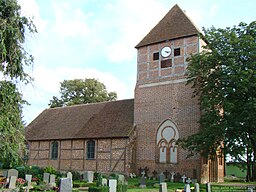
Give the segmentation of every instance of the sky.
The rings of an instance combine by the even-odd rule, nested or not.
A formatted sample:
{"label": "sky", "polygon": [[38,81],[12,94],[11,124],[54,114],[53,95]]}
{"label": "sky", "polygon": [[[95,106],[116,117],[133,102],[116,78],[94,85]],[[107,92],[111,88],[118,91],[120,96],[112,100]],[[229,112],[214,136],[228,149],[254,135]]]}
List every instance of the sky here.
{"label": "sky", "polygon": [[134,98],[134,90],[136,82],[137,58],[137,50],[134,48],[174,5],[178,4],[185,12],[199,29],[212,27],[221,28],[232,27],[242,22],[249,23],[256,20],[256,5],[255,0],[146,0],[50,0],[18,0],[22,10],[22,15],[32,18],[37,28],[38,33],[33,35],[27,33],[27,40],[24,46],[27,51],[34,56],[34,65],[27,68],[27,72],[34,78],[32,84],[22,87],[23,96],[31,104],[23,109],[23,119],[27,125],[45,109],[49,107],[48,105],[53,96],[59,97],[60,83],[65,80],[94,78],[105,84],[108,91],[116,91],[119,99],[125,99]]}

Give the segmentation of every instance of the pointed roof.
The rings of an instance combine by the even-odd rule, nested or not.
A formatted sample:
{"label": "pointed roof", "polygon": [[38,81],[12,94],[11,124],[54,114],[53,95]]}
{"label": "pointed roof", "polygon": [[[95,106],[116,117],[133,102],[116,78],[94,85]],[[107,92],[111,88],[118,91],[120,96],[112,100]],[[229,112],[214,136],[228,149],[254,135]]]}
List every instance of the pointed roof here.
{"label": "pointed roof", "polygon": [[43,140],[66,139],[81,139],[104,138],[109,138],[128,137],[130,133],[133,128],[134,116],[134,99],[129,99],[127,100],[123,100],[90,104],[86,104],[63,107],[46,109],[35,119],[26,127],[25,134],[26,139],[30,141],[33,140]]}
{"label": "pointed roof", "polygon": [[136,46],[136,48],[137,48],[151,44],[162,42],[167,40],[179,38],[187,36],[195,35],[201,33],[188,17],[181,9],[177,4],[176,4],[163,18]]}

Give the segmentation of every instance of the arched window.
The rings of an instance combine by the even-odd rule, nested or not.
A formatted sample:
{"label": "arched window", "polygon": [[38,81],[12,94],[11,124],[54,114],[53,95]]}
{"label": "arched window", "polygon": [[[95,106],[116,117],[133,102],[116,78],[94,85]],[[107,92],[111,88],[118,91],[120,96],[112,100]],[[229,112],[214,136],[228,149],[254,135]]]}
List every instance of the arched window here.
{"label": "arched window", "polygon": [[176,126],[172,121],[168,120],[165,120],[160,126],[157,133],[157,137],[156,141],[157,141],[156,145],[157,147],[157,154],[159,158],[159,162],[162,163],[177,163],[177,149],[176,142],[179,138],[179,134]]}
{"label": "arched window", "polygon": [[58,142],[57,141],[53,141],[51,144],[51,159],[57,159],[58,157]]}
{"label": "arched window", "polygon": [[95,141],[94,140],[91,140],[87,141],[87,159],[95,159]]}

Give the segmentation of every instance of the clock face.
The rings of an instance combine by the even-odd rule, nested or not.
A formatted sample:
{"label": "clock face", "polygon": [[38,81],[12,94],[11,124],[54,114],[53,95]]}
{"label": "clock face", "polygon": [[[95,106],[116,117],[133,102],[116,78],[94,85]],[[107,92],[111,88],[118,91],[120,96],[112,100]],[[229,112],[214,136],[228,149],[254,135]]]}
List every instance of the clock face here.
{"label": "clock face", "polygon": [[171,48],[169,47],[164,47],[163,49],[162,47],[161,53],[162,57],[169,57],[171,54]]}

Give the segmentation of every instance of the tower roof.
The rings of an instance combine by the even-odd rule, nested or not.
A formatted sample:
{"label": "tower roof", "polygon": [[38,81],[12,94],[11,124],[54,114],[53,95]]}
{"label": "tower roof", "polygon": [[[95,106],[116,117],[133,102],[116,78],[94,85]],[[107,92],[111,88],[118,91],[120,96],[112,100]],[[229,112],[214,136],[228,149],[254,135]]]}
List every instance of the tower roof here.
{"label": "tower roof", "polygon": [[136,46],[136,48],[137,48],[151,44],[162,42],[167,40],[179,38],[187,36],[195,35],[199,33],[201,33],[188,17],[181,9],[177,4],[163,17],[163,18]]}

